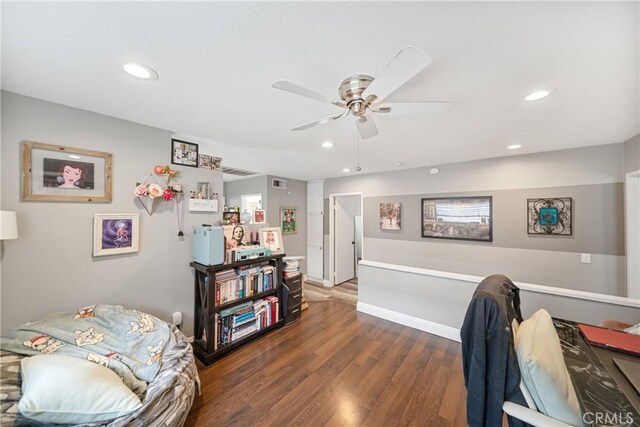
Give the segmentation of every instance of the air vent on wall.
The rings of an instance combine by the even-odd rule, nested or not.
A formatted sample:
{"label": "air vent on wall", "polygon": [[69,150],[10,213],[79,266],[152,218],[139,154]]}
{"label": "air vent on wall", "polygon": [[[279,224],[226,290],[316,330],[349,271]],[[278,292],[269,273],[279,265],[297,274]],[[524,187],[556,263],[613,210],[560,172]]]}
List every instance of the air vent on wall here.
{"label": "air vent on wall", "polygon": [[286,180],[278,179],[272,179],[272,186],[273,188],[286,189],[287,187],[287,182]]}
{"label": "air vent on wall", "polygon": [[235,168],[223,166],[222,171],[225,175],[226,174],[241,176],[245,176],[256,175],[257,173],[258,172],[254,172]]}

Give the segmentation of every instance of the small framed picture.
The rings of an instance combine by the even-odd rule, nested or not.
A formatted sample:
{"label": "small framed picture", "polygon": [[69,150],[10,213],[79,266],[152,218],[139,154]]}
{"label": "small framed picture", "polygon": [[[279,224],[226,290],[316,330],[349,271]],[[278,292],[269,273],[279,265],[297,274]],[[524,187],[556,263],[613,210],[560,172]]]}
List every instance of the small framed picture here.
{"label": "small framed picture", "polygon": [[562,198],[549,198],[527,199],[528,209],[528,234],[557,235],[572,236],[572,198],[568,197]]}
{"label": "small framed picture", "polygon": [[211,156],[211,169],[214,170],[218,171],[222,170],[222,163],[221,165],[222,159],[220,158]]}
{"label": "small framed picture", "polygon": [[272,254],[284,253],[284,246],[282,237],[282,233],[280,227],[270,227],[266,228],[261,228],[259,232],[260,234],[260,245],[263,246],[267,249],[271,250]]}
{"label": "small framed picture", "polygon": [[198,199],[209,199],[210,194],[209,189],[209,182],[197,182],[197,186],[196,197]]}
{"label": "small framed picture", "polygon": [[139,214],[95,214],[94,220],[93,257],[114,255],[138,252],[140,239],[139,230]]}
{"label": "small framed picture", "polygon": [[281,217],[281,222],[282,234],[295,234],[297,231],[297,207],[280,207]]}
{"label": "small framed picture", "polygon": [[396,231],[401,230],[401,203],[380,203],[380,230],[392,230]]}
{"label": "small framed picture", "polygon": [[171,149],[172,153],[172,158],[171,163],[179,165],[193,167],[197,168],[198,166],[199,155],[198,154],[198,144],[188,142],[175,139],[172,139],[172,145]]}
{"label": "small framed picture", "polygon": [[211,165],[211,161],[212,157],[208,155],[204,154],[199,154],[199,159],[198,164],[199,168],[207,169],[211,169],[212,163]]}
{"label": "small framed picture", "polygon": [[259,224],[260,223],[264,223],[265,221],[265,211],[260,209],[255,209],[253,215],[253,223]]}
{"label": "small framed picture", "polygon": [[82,202],[112,202],[112,155],[108,153],[36,142],[23,141],[22,172],[22,198],[26,201]]}
{"label": "small framed picture", "polygon": [[223,214],[223,220],[225,224],[239,224],[240,222],[240,214],[239,212],[231,211],[224,211]]}
{"label": "small framed picture", "polygon": [[223,232],[226,239],[226,249],[233,249],[242,246],[248,245],[250,242],[250,233],[247,226],[239,224],[233,225],[227,225],[223,226]]}

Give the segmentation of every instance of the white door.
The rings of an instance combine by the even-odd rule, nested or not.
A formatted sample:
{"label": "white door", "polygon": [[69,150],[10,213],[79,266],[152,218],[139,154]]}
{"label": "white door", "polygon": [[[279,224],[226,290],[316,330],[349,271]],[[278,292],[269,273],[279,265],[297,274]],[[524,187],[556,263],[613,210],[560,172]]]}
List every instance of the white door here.
{"label": "white door", "polygon": [[324,201],[323,188],[323,181],[312,181],[307,183],[307,275],[310,279],[318,282],[322,282],[324,272],[323,245],[324,232],[323,229],[323,205]]}
{"label": "white door", "polygon": [[355,277],[355,231],[354,210],[355,202],[359,203],[359,196],[342,196],[335,198],[335,231],[334,235],[335,249],[335,285],[339,284],[349,280]]}

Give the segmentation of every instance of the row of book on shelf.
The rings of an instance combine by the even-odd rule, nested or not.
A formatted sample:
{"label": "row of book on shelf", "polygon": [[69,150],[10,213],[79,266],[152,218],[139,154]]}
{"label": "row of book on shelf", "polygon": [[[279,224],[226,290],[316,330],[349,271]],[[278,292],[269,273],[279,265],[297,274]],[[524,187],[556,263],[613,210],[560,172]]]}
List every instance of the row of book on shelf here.
{"label": "row of book on shelf", "polygon": [[280,320],[279,307],[279,299],[275,296],[268,296],[268,297],[246,302],[215,313],[216,336],[214,341],[216,350],[276,323]]}
{"label": "row of book on shelf", "polygon": [[[229,269],[218,272],[215,276],[215,305],[218,306],[237,300],[271,290],[276,288],[275,278],[276,270],[274,266],[267,264],[255,266],[244,266],[233,269]],[[205,274],[203,277],[207,285],[207,277]]]}

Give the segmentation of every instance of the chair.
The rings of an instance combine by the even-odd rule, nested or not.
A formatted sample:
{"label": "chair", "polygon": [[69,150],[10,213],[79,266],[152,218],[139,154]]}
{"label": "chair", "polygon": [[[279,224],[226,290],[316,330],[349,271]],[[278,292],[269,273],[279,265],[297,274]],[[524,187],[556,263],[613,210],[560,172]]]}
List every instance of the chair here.
{"label": "chair", "polygon": [[[515,349],[515,335],[522,318],[520,312],[519,289],[504,275],[494,275],[486,278],[479,284],[468,308],[461,331],[463,367],[467,389],[467,413],[469,427],[486,427],[501,426],[503,411],[509,415],[509,426],[570,426],[564,422],[546,415],[538,411],[534,400],[522,380]],[[496,385],[496,378],[501,382]]]}

